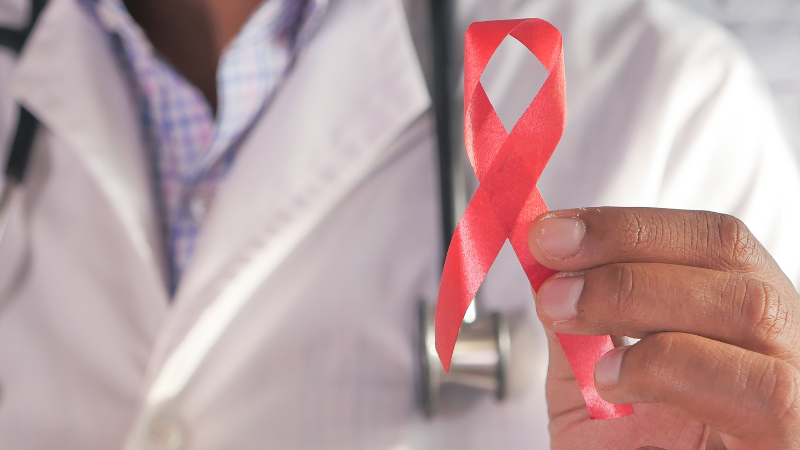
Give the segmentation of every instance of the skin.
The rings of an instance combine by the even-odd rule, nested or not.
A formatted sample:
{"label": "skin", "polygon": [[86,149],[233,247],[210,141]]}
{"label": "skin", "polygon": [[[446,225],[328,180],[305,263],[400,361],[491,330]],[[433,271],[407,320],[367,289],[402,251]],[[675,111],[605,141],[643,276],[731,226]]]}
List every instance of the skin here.
{"label": "skin", "polygon": [[[800,352],[798,326],[800,295],[769,254],[742,223],[733,217],[708,212],[631,208],[599,208],[550,212],[536,219],[530,229],[529,242],[532,253],[542,264],[562,272],[544,282],[537,296],[537,311],[550,337],[550,364],[547,387],[552,449],[635,449],[639,448],[756,450],[800,448]],[[597,363],[594,382],[600,395],[610,403],[634,403],[635,415],[610,421],[591,421],[577,385],[554,333],[628,336],[642,339],[630,347],[614,349]],[[549,231],[560,217],[580,220],[584,233],[573,256],[561,242],[553,255],[546,252],[560,236]],[[575,286],[577,301],[571,317],[564,319],[564,286]],[[545,311],[560,311],[560,320],[552,320]],[[619,380],[614,380],[610,368],[619,367]]]}
{"label": "skin", "polygon": [[131,15],[142,28],[157,52],[191,83],[201,91],[214,111],[217,107],[217,98],[216,75],[218,63],[225,48],[239,32],[250,16],[265,0],[124,0],[125,5]]}

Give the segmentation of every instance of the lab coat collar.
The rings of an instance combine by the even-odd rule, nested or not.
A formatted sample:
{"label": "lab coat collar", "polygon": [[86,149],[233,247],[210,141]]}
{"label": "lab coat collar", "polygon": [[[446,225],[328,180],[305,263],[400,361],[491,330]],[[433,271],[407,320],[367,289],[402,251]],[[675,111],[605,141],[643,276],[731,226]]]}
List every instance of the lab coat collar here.
{"label": "lab coat collar", "polygon": [[430,99],[408,29],[401,1],[343,0],[332,2],[322,24],[300,55],[269,107],[245,139],[225,181],[221,184],[204,220],[193,262],[186,268],[175,298],[175,313],[168,320],[153,357],[148,378],[152,383],[146,400],[150,407],[176,396],[235,315],[313,229],[322,225],[325,217],[377,166],[391,156],[392,142],[430,106]]}
{"label": "lab coat collar", "polygon": [[134,252],[147,268],[156,293],[151,301],[167,302],[167,295],[164,280],[163,244],[153,200],[149,166],[141,129],[138,108],[134,97],[104,35],[76,0],[52,0],[40,18],[22,53],[12,76],[10,91],[15,100],[26,106],[65,147],[77,154],[108,199],[132,245]]}
{"label": "lab coat collar", "polygon": [[[147,367],[143,407],[136,423],[145,424],[153,410],[177,397],[231,321],[312,230],[323,225],[325,217],[339,205],[356,186],[400,148],[392,143],[429,108],[430,100],[410,36],[400,0],[333,0],[315,36],[311,39],[269,107],[244,140],[226,180],[220,185],[203,224],[194,261],[185,272],[170,312],[166,316]],[[30,109],[62,145],[52,148],[74,150],[109,201],[109,207],[120,220],[121,228],[131,243],[131,252],[147,266],[153,297],[144,299],[163,310],[168,301],[163,275],[162,246],[137,104],[101,32],[75,0],[52,0],[19,60],[11,84],[12,96]],[[110,265],[120,255],[107,255]]]}

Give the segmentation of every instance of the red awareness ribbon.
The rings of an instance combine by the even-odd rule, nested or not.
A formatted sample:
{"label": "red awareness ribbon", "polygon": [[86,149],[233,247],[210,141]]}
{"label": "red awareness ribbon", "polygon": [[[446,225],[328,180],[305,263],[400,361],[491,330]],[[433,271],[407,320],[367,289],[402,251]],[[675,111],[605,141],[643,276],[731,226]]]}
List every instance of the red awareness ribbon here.
{"label": "red awareness ribbon", "polygon": [[[528,248],[527,237],[529,227],[535,218],[548,210],[536,186],[540,176],[562,135],[566,120],[565,82],[561,34],[555,27],[540,18],[472,23],[467,31],[465,42],[465,135],[466,151],[480,184],[458,224],[446,256],[435,315],[436,348],[445,369],[449,371],[452,355],[464,315],[505,241],[509,240],[532,286],[537,291],[543,282],[556,272],[541,265],[533,257]],[[480,78],[494,52],[508,34],[515,38],[529,49],[545,67],[549,75],[539,92],[511,131],[507,133],[480,82]],[[632,414],[632,405],[614,405],[601,399],[595,390],[593,375],[595,361],[614,347],[609,336],[580,336],[558,334],[559,339],[575,375],[593,419],[610,419]]]}

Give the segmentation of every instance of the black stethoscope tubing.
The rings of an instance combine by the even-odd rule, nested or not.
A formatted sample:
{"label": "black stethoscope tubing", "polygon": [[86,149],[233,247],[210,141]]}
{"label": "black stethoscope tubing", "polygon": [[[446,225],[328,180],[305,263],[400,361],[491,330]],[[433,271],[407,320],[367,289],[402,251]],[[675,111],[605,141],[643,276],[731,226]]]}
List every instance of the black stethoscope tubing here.
{"label": "black stethoscope tubing", "polygon": [[[12,142],[8,152],[4,172],[5,180],[0,198],[0,238],[2,238],[5,222],[5,216],[8,212],[11,195],[16,188],[23,183],[32,151],[33,141],[40,121],[23,106],[19,104],[17,124]],[[42,10],[46,4],[46,0],[33,0],[31,4],[30,19],[28,25],[20,29],[6,28],[0,28],[0,46],[8,49],[17,54],[21,51]]]}
{"label": "black stethoscope tubing", "polygon": [[458,177],[456,171],[460,169],[452,136],[452,117],[453,101],[451,87],[455,85],[454,72],[452,68],[452,19],[453,15],[452,4],[449,0],[430,0],[431,34],[431,49],[433,64],[432,102],[435,117],[439,167],[442,230],[443,248],[447,249],[454,233],[459,213],[456,204],[456,196],[462,189],[457,184]]}
{"label": "black stethoscope tubing", "polygon": [[[39,122],[26,108],[20,105],[17,125],[6,163],[4,173],[6,180],[19,184],[23,182],[31,152],[34,136]],[[46,4],[46,0],[32,0],[29,24],[21,29],[0,28],[0,45],[18,54],[24,45],[40,14]]]}

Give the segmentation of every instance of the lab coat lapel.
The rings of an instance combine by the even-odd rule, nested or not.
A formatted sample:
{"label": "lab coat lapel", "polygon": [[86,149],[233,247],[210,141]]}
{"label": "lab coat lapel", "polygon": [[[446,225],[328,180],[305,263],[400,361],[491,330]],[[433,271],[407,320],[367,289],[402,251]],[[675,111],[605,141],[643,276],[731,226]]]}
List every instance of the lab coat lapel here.
{"label": "lab coat lapel", "polygon": [[299,57],[277,96],[243,143],[225,182],[220,186],[202,228],[194,261],[183,276],[175,301],[176,313],[170,318],[151,365],[152,386],[146,401],[151,406],[176,396],[211,347],[243,305],[313,228],[319,226],[324,219],[353,188],[390,154],[390,144],[429,107],[430,100],[409,33],[401,1],[345,0],[333,2],[320,28]]}
{"label": "lab coat lapel", "polygon": [[163,279],[162,243],[153,201],[146,150],[143,145],[139,114],[135,100],[104,35],[74,0],[53,0],[41,17],[20,58],[11,81],[11,91],[16,100],[25,105],[65,147],[77,153],[108,198],[138,256],[148,268],[157,298],[150,299],[163,305],[167,297]]}

